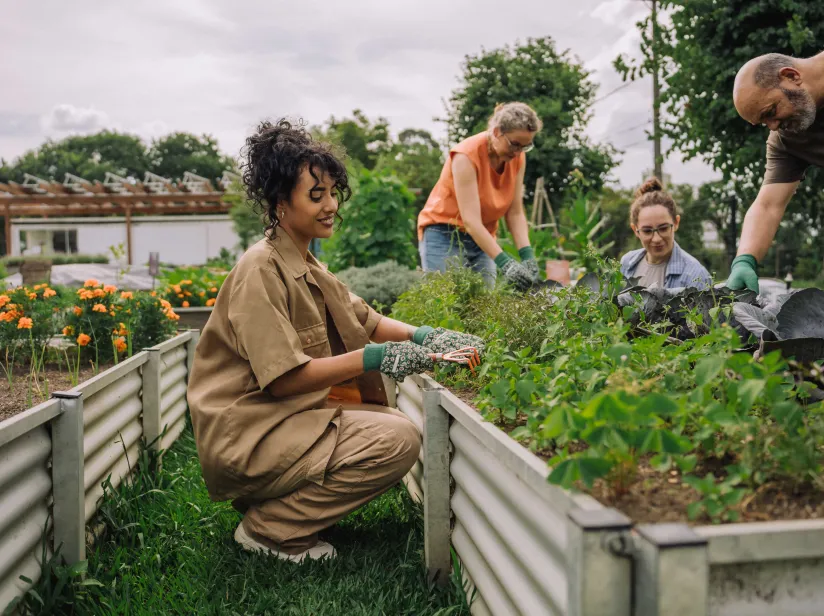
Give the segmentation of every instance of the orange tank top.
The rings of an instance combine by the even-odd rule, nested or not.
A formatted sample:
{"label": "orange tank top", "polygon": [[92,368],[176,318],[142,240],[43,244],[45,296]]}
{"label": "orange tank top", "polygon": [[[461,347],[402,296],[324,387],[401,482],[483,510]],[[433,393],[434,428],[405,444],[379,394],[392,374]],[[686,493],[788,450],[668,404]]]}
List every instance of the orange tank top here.
{"label": "orange tank top", "polygon": [[435,224],[449,224],[463,229],[464,225],[460,213],[455,192],[452,168],[452,161],[455,153],[465,154],[473,164],[477,175],[482,223],[492,235],[496,236],[499,220],[505,216],[513,202],[520,170],[525,163],[525,154],[521,154],[507,163],[501,173],[497,173],[490,165],[488,149],[488,132],[483,132],[466,139],[453,147],[450,151],[439,179],[418,217],[418,239],[422,240],[424,227]]}

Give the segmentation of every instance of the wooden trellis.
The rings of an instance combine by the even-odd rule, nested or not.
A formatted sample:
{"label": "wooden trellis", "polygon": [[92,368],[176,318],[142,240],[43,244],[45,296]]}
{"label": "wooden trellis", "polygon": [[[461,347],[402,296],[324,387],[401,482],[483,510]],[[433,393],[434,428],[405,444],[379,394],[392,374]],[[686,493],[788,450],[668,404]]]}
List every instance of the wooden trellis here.
{"label": "wooden trellis", "polygon": [[[557,224],[545,186],[544,177],[539,177],[536,183],[533,205],[530,220],[530,227],[533,229],[542,229],[551,228],[555,237],[559,237],[559,233]],[[544,210],[546,210],[548,222],[544,223]]]}

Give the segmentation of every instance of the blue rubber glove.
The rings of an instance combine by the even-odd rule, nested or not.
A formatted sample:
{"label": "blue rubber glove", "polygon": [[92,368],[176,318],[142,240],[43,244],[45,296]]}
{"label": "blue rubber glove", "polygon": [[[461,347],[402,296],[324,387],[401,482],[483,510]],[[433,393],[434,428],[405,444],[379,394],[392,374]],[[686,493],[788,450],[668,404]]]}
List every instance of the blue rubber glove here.
{"label": "blue rubber glove", "polygon": [[745,287],[757,293],[759,292],[759,285],[757,271],[756,273],[757,262],[754,256],[746,254],[737,256],[732,263],[731,272],[726,284],[729,289],[738,290],[745,288]]}

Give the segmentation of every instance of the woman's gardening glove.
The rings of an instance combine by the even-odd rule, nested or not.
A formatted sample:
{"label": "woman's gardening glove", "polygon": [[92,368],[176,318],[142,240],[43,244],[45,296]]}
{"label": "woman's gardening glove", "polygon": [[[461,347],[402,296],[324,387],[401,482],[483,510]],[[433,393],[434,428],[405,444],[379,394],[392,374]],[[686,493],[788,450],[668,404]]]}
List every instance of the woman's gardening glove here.
{"label": "woman's gardening glove", "polygon": [[518,250],[521,261],[521,263],[526,269],[532,277],[534,282],[540,280],[540,272],[538,263],[534,256],[534,252],[531,246],[526,246]]}
{"label": "woman's gardening glove", "polygon": [[515,260],[504,252],[501,252],[495,259],[495,263],[502,273],[507,282],[511,284],[517,289],[522,291],[527,290],[532,287],[534,280],[527,267]]}
{"label": "woman's gardening glove", "polygon": [[758,276],[756,270],[757,263],[755,257],[748,254],[738,256],[732,261],[731,272],[726,284],[729,289],[736,290],[747,288],[757,293],[759,292],[759,287]]}
{"label": "woman's gardening glove", "polygon": [[422,373],[433,369],[435,363],[429,356],[429,352],[426,348],[410,342],[388,342],[381,344],[367,344],[364,350],[363,359],[364,371],[377,370],[400,383],[409,375]]}
{"label": "woman's gardening glove", "polygon": [[413,342],[424,347],[434,353],[447,353],[468,347],[474,347],[480,355],[485,348],[485,344],[483,340],[477,336],[446,329],[440,327],[434,328],[427,326],[418,327],[413,335]]}

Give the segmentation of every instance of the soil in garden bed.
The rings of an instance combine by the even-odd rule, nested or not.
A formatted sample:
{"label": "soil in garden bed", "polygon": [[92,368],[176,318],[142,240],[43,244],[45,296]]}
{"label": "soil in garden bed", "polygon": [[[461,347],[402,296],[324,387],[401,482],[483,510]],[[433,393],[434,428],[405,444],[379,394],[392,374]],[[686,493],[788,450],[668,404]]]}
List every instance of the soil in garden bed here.
{"label": "soil in garden bed", "polygon": [[[11,388],[5,376],[0,382],[0,422],[48,399],[52,392],[68,390],[73,387],[69,372],[65,366],[48,365],[38,374],[37,381],[40,391],[32,384],[29,369],[22,366],[14,368]],[[105,370],[111,366],[101,366],[96,373],[90,365],[80,369],[78,383],[85,381]]]}
{"label": "soil in garden bed", "polygon": [[[617,496],[606,481],[597,480],[591,490],[580,489],[589,493],[604,505],[618,509],[637,523],[681,522],[695,525],[710,523],[709,518],[702,516],[695,520],[689,520],[686,509],[691,503],[701,500],[700,494],[690,486],[682,482],[682,474],[676,470],[661,472],[650,466],[648,456],[639,462],[636,474],[625,493]],[[735,510],[739,513],[739,522],[746,522],[824,518],[824,492],[813,488],[802,490],[772,482],[759,487],[754,494],[747,495]],[[701,453],[697,451],[699,462],[693,474],[702,477],[710,471],[716,476],[724,476],[723,465],[702,458]],[[471,390],[451,390],[453,394],[474,409],[475,392]],[[492,424],[508,434],[526,421]],[[555,453],[550,450],[533,451],[541,460],[548,461]],[[520,442],[528,449],[528,442]]]}

